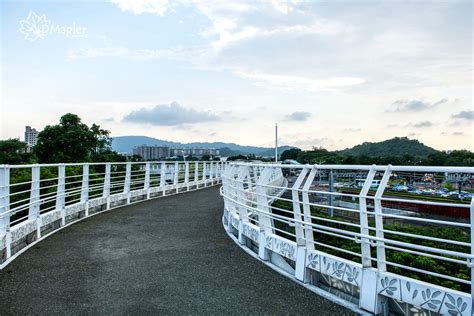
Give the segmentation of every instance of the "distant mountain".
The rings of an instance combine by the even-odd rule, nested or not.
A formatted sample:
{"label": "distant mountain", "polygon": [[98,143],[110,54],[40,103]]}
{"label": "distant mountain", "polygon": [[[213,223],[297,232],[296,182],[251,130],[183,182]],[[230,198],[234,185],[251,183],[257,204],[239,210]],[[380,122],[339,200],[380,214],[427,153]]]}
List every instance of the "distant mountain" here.
{"label": "distant mountain", "polygon": [[[262,156],[274,156],[275,153],[275,149],[273,148],[269,148],[271,149],[266,149],[266,150],[261,152],[259,155]],[[278,155],[280,155],[286,150],[291,149],[296,147],[290,146],[281,146],[279,147],[278,148]]]}
{"label": "distant mountain", "polygon": [[164,146],[180,146],[183,144],[179,143],[157,139],[151,137],[143,136],[119,136],[117,137],[113,137],[112,142],[112,149],[118,152],[131,153],[134,147],[139,145]]}
{"label": "distant mountain", "polygon": [[391,139],[380,142],[365,142],[359,145],[335,152],[343,155],[358,156],[364,155],[373,157],[378,156],[399,156],[407,154],[415,156],[427,156],[438,151],[425,145],[417,140],[409,139],[406,137],[396,137]]}
{"label": "distant mountain", "polygon": [[[113,151],[121,152],[125,152],[129,153],[133,151],[133,147],[141,145],[151,145],[187,148],[191,147],[212,148],[220,149],[222,156],[230,156],[242,154],[243,155],[254,154],[258,156],[274,156],[274,148],[250,146],[244,146],[233,143],[215,142],[202,142],[184,143],[168,141],[145,136],[119,136],[117,137],[113,137],[112,144]],[[290,146],[280,146],[278,151],[280,155],[286,149],[295,148]]]}

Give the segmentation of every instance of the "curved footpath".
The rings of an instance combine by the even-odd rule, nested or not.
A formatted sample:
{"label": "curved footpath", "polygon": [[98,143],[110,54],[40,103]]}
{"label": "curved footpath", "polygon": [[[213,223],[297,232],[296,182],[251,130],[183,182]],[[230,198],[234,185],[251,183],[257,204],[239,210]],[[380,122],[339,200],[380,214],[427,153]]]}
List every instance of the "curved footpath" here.
{"label": "curved footpath", "polygon": [[277,273],[244,252],[226,235],[221,222],[223,203],[216,186],[207,189],[161,198],[116,209],[84,220],[52,235],[27,251],[0,272],[0,315],[25,314],[247,314],[283,314],[348,315],[352,313],[337,305],[320,297]]}

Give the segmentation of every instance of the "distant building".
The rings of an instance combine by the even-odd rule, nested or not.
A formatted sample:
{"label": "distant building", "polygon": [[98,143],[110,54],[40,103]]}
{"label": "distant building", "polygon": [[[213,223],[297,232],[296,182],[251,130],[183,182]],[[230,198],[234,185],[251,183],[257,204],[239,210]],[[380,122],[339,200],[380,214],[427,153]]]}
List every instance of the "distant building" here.
{"label": "distant building", "polygon": [[200,158],[206,155],[211,156],[219,156],[221,152],[217,149],[211,148],[171,148],[164,146],[152,146],[142,145],[134,147],[133,154],[138,155],[144,160],[155,160],[165,158],[183,156],[189,157],[190,156]]}
{"label": "distant building", "polygon": [[135,146],[133,150],[133,154],[138,155],[144,160],[156,160],[162,158],[166,158],[170,156],[170,151],[169,147],[161,146],[152,146],[143,145],[139,146]]}
{"label": "distant building", "polygon": [[24,139],[28,146],[28,150],[32,149],[31,148],[37,144],[37,137],[39,133],[35,128],[31,128],[31,126],[25,126],[25,130]]}
{"label": "distant building", "polygon": [[170,156],[174,157],[181,156],[191,156],[200,158],[201,157],[206,155],[211,156],[219,156],[221,152],[217,149],[211,148],[171,148],[170,151]]}

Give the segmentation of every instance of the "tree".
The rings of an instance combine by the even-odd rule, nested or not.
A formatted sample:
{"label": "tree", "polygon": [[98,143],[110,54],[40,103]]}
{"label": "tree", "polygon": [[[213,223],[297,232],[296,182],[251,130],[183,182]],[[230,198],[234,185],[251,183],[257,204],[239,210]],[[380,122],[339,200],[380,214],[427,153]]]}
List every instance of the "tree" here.
{"label": "tree", "polygon": [[27,151],[27,144],[17,139],[9,139],[5,140],[0,140],[0,164],[18,164],[33,163],[34,159],[33,155]]}
{"label": "tree", "polygon": [[285,160],[289,159],[293,160],[297,160],[298,156],[298,155],[301,151],[301,149],[297,148],[293,148],[283,151],[283,152],[280,157],[280,160],[284,161]]}
{"label": "tree", "polygon": [[111,150],[111,143],[110,132],[102,129],[94,123],[90,129],[86,124],[82,123],[80,118],[74,114],[69,113],[62,116],[58,125],[46,126],[44,130],[38,134],[38,142],[34,149],[39,162],[41,163],[54,162],[68,163],[69,162],[91,162],[101,154]]}

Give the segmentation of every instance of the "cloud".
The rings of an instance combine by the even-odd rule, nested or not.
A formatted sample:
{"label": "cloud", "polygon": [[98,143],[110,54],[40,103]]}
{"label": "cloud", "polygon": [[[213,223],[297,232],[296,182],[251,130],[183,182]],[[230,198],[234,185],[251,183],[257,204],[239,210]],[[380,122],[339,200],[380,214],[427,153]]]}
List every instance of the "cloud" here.
{"label": "cloud", "polygon": [[462,132],[452,132],[454,133],[441,132],[440,135],[445,136],[463,136],[466,135]]}
{"label": "cloud", "polygon": [[391,108],[387,111],[390,112],[415,112],[422,111],[434,108],[440,105],[444,104],[448,102],[448,98],[444,98],[436,102],[431,103],[419,100],[398,100],[392,103]]}
{"label": "cloud", "polygon": [[114,122],[115,121],[113,117],[107,117],[109,118],[105,118],[101,121],[106,122]]}
{"label": "cloud", "polygon": [[422,122],[414,123],[410,123],[406,125],[409,126],[417,128],[424,128],[431,127],[435,125],[433,122],[427,121],[420,121]]}
{"label": "cloud", "polygon": [[456,114],[453,114],[451,117],[455,119],[466,120],[473,121],[474,119],[474,111],[462,111]]}
{"label": "cloud", "polygon": [[359,132],[363,130],[360,128],[346,128],[342,131],[345,132]]}
{"label": "cloud", "polygon": [[95,47],[83,48],[73,51],[68,52],[66,59],[68,61],[73,61],[81,59],[104,58],[114,57],[117,58],[125,58],[137,61],[142,61],[166,59],[173,60],[189,60],[194,56],[198,56],[202,53],[202,49],[196,48],[189,48],[177,47],[170,49],[131,49],[121,46],[116,47]]}
{"label": "cloud", "polygon": [[296,90],[300,89],[309,91],[328,90],[335,88],[339,88],[348,87],[361,84],[365,82],[365,79],[354,77],[333,77],[321,79],[322,78],[313,78],[300,76],[286,75],[278,75],[259,72],[247,72],[237,71],[236,74],[245,78],[251,79],[265,86],[274,87],[286,90]]}
{"label": "cloud", "polygon": [[191,124],[214,121],[220,120],[219,116],[208,111],[201,111],[183,107],[176,102],[169,104],[157,105],[152,108],[143,108],[133,111],[125,116],[122,121],[124,122],[141,123],[163,126],[172,126],[186,124]]}
{"label": "cloud", "polygon": [[420,134],[416,133],[410,133],[409,132],[408,137],[414,137]]}
{"label": "cloud", "polygon": [[289,121],[304,121],[308,120],[312,113],[308,112],[301,111],[297,111],[285,116],[285,119]]}
{"label": "cloud", "polygon": [[132,0],[134,1],[126,0],[110,0],[110,2],[117,5],[123,12],[130,11],[136,15],[144,13],[149,13],[156,14],[160,16],[163,16],[167,10],[169,6],[169,0]]}

